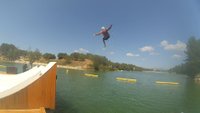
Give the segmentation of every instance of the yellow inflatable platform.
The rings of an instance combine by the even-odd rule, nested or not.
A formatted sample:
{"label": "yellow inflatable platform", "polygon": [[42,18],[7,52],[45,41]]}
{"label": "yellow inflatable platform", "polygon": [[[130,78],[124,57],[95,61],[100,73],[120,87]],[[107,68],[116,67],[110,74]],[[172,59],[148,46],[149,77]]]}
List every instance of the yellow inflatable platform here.
{"label": "yellow inflatable platform", "polygon": [[116,80],[128,82],[136,82],[137,80],[136,79],[126,78],[121,77],[117,77]]}
{"label": "yellow inflatable platform", "polygon": [[84,75],[88,77],[97,77],[99,76],[95,74],[91,74],[85,73]]}
{"label": "yellow inflatable platform", "polygon": [[0,65],[0,68],[6,68],[6,66],[2,65]]}
{"label": "yellow inflatable platform", "polygon": [[166,82],[160,81],[156,81],[157,84],[165,84],[174,85],[178,85],[180,83],[176,82]]}

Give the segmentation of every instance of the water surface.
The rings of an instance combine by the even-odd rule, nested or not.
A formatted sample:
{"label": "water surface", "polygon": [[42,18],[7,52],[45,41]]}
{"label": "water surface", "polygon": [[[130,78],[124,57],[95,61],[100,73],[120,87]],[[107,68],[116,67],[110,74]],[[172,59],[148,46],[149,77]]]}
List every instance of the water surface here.
{"label": "water surface", "polygon": [[[57,69],[57,78],[56,101],[56,108],[55,113],[200,113],[200,84],[196,83],[185,75],[181,75],[170,73],[164,73],[142,72],[129,72],[125,71],[121,72],[89,72],[73,70],[66,71],[66,69]],[[117,81],[115,77],[125,77],[138,79],[136,83],[130,83]],[[0,65],[12,66],[16,66],[18,70],[18,73],[22,72],[22,64],[6,63],[1,62]],[[163,81],[179,82],[179,85],[163,85],[154,83],[158,80]],[[100,75],[98,78],[95,78],[83,76],[85,72],[86,73],[92,73]],[[5,69],[0,69],[1,72]]]}
{"label": "water surface", "polygon": [[[61,113],[200,113],[200,84],[195,83],[188,78],[188,76],[175,74],[165,73],[141,72],[129,72],[125,71],[121,72],[91,72],[99,75],[99,77],[95,78],[83,76],[86,72],[82,71],[70,70],[66,74],[66,69],[58,69],[57,73],[58,77],[57,82],[57,93],[56,111],[54,112]],[[115,77],[125,77],[138,79],[136,83],[130,83],[117,81]],[[164,81],[179,82],[179,85],[163,85],[154,83],[157,80]]]}

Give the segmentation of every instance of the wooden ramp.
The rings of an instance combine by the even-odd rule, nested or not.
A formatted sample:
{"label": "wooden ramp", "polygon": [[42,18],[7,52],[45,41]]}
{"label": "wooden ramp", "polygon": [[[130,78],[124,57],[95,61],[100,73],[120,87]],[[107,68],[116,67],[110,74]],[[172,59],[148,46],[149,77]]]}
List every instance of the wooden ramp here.
{"label": "wooden ramp", "polygon": [[45,107],[42,107],[38,109],[0,109],[0,113],[46,113],[45,109],[43,108]]}
{"label": "wooden ramp", "polygon": [[0,74],[0,109],[4,110],[23,109],[37,109],[41,107],[52,109],[55,109],[56,86],[56,68],[57,70],[56,62],[51,62],[45,66],[36,66],[29,70],[25,72],[10,76]]}

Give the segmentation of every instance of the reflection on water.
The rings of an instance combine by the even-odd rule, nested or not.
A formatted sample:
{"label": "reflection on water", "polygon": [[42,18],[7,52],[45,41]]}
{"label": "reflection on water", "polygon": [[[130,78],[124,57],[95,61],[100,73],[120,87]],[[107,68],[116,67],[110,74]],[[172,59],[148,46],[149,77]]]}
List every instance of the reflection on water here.
{"label": "reflection on water", "polygon": [[[58,74],[57,85],[57,92],[56,113],[119,113],[183,113],[188,113],[186,112],[195,113],[200,112],[200,90],[199,85],[189,80],[185,75],[181,75],[165,73],[139,72],[125,72],[127,71],[119,72],[92,72],[99,75],[99,78],[94,78],[83,76],[84,74],[89,72],[69,70],[67,74],[65,69],[58,69],[57,76]],[[125,77],[138,79],[136,83],[130,83],[117,81],[115,77]],[[161,81],[168,81],[179,82],[179,85],[163,85],[154,83],[158,80]]]}

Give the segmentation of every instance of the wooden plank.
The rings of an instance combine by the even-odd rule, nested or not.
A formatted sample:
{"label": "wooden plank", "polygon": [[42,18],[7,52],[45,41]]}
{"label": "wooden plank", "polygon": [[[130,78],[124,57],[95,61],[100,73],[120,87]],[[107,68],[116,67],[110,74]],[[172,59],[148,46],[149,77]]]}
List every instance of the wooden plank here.
{"label": "wooden plank", "polygon": [[43,108],[45,107],[42,107],[38,109],[0,109],[0,113],[46,113],[45,109]]}
{"label": "wooden plank", "polygon": [[2,99],[0,99],[0,109],[17,109],[28,108],[27,93],[27,88],[21,90],[20,91],[14,94],[9,96]]}
{"label": "wooden plank", "polygon": [[44,106],[46,108],[55,109],[55,103],[56,87],[56,68],[57,68],[55,64],[52,68],[39,79],[36,81],[35,82],[35,83],[28,87],[28,100],[29,108],[38,108],[40,106]]}
{"label": "wooden plank", "polygon": [[40,107],[41,113],[46,113],[45,109],[43,108],[45,107],[41,107],[41,109]]}

